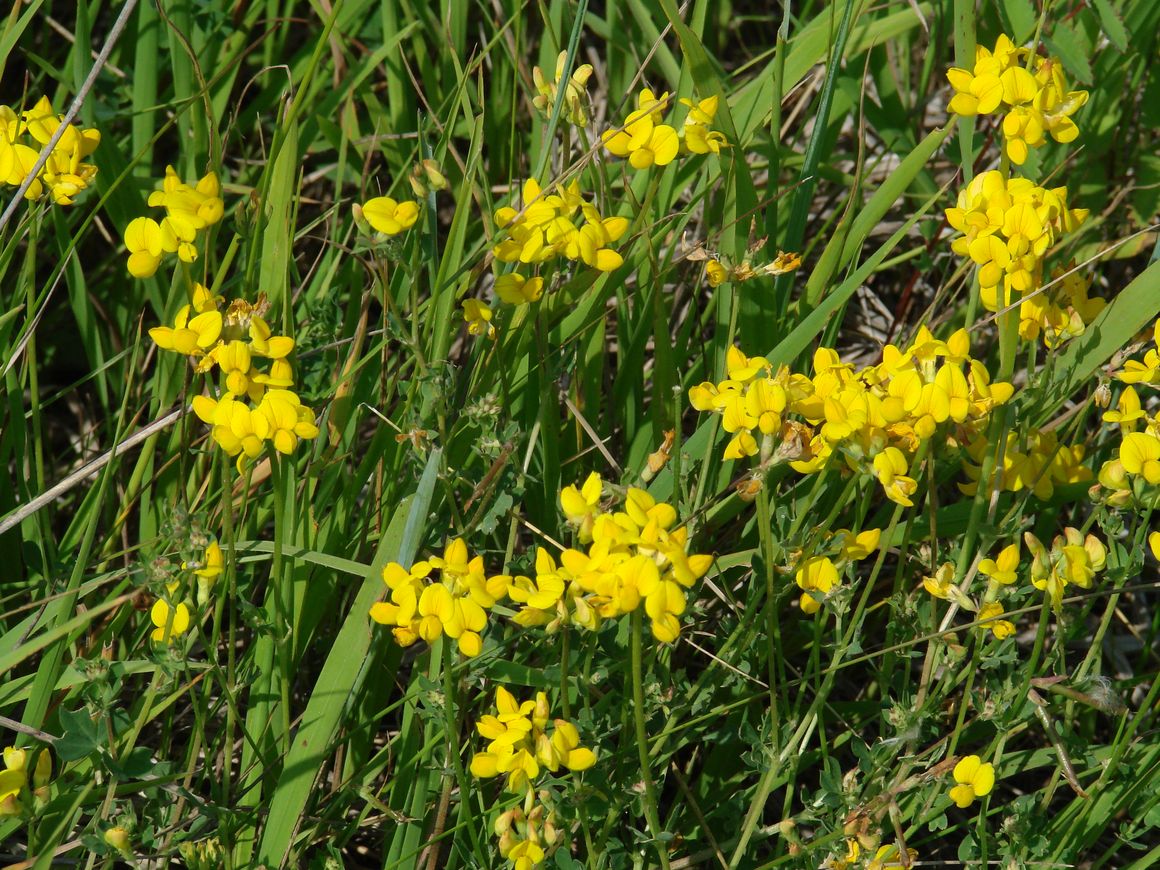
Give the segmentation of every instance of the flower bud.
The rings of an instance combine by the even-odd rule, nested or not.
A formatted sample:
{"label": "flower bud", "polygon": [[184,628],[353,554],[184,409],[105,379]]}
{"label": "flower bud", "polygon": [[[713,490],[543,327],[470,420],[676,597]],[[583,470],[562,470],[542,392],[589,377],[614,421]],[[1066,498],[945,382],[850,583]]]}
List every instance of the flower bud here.
{"label": "flower bud", "polygon": [[426,176],[427,181],[431,188],[437,191],[445,190],[449,187],[449,183],[440,170],[439,166],[433,159],[424,159],[421,164],[422,170]]}
{"label": "flower bud", "polygon": [[123,826],[116,826],[106,830],[103,836],[104,842],[112,848],[123,854],[129,854],[130,838],[129,833]]}

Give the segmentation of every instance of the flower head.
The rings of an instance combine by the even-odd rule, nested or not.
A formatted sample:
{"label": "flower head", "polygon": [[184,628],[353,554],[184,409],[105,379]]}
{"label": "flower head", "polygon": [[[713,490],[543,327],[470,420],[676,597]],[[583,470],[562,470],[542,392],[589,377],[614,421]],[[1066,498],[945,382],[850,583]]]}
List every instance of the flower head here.
{"label": "flower head", "polygon": [[990,762],[983,763],[977,755],[970,755],[961,759],[953,768],[953,775],[956,785],[950,789],[950,797],[959,808],[966,808],[977,798],[990,794],[995,781],[994,768]]}

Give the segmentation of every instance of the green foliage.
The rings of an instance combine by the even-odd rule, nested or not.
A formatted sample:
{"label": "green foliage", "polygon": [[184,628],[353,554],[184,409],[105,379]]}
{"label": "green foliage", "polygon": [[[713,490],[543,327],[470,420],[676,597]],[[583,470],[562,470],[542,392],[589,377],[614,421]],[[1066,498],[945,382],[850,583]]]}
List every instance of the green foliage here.
{"label": "green foliage", "polygon": [[[40,868],[84,854],[90,867],[129,860],[104,835],[123,826],[133,858],[200,867],[500,867],[496,819],[520,820],[524,798],[470,772],[500,685],[526,700],[540,692],[598,756],[590,770],[541,772],[536,800],[561,836],[541,865],[566,870],[655,866],[871,866],[878,846],[904,841],[922,861],[1150,867],[1155,861],[1160,752],[1152,738],[1157,697],[1155,562],[1145,555],[1157,494],[1139,481],[1125,507],[1095,477],[1120,452],[1123,433],[1100,418],[1126,394],[1114,374],[1145,354],[1160,307],[1157,35],[1160,5],[1144,0],[754,4],[750,2],[250,2],[139,2],[75,120],[100,130],[96,176],[71,206],[22,201],[0,235],[0,741],[51,757],[47,784],[26,771],[0,800],[4,855]],[[610,615],[596,631],[521,626],[512,596],[490,608],[479,656],[461,656],[449,635],[403,648],[368,613],[388,596],[383,567],[426,559],[462,537],[490,576],[537,576],[536,552],[588,546],[562,509],[561,490],[600,473],[606,510],[634,486],[671,505],[690,553],[714,556],[704,576],[681,590],[680,639],[669,645],[649,636],[653,610]],[[1058,57],[1073,87],[1089,89],[1078,140],[1035,148],[1018,172],[1092,214],[1050,250],[1052,265],[1073,259],[1107,307],[1060,347],[1017,339],[1018,314],[982,311],[972,263],[953,253],[945,212],[971,177],[1001,166],[997,117],[949,117],[946,73],[1004,34]],[[690,408],[690,389],[724,380],[731,347],[812,378],[819,347],[868,372],[888,343],[906,349],[924,325],[941,340],[968,329],[971,356],[1016,394],[972,431],[947,423],[906,458],[914,506],[887,499],[872,457],[845,452],[816,474],[793,469],[808,447],[777,427],[778,458],[723,459],[736,427]],[[190,405],[219,383],[150,338],[149,329],[172,325],[198,285],[260,307],[274,334],[293,337],[294,388],[319,428],[280,454],[269,445],[240,471]],[[1,100],[20,112],[45,94],[63,112],[86,80],[121,5],[34,1],[0,19]],[[501,206],[515,206],[524,179],[578,184],[603,219],[624,219],[624,234],[606,245],[624,261],[599,271],[570,254],[533,266],[500,262]],[[944,564],[972,605],[989,589],[979,562],[1033,531],[1048,549],[1067,526],[1106,542],[1107,567],[1056,607],[1037,585],[1027,548],[1004,602],[1012,636],[991,635],[977,612],[924,591]],[[128,275],[125,229],[144,214],[168,163],[185,182],[217,173],[225,216],[198,231],[195,261],[169,256],[148,279]],[[729,146],[637,172],[602,146],[600,135],[625,121],[643,87],[672,96],[660,113],[679,129],[686,100],[720,99],[713,123]],[[797,572],[842,530],[881,530],[881,545],[845,562],[814,616]],[[569,74],[590,63],[588,126],[573,126],[563,97],[536,109],[536,66],[551,81],[561,51]],[[948,798],[956,760],[972,754],[995,765],[995,789],[964,810]],[[396,236],[373,232],[361,206],[384,196],[417,202],[418,220]],[[1042,443],[1048,466],[1067,451],[1082,469],[1064,481],[1028,464],[1018,487],[999,484],[1014,455],[1031,458]],[[540,300],[517,307],[497,299],[496,279],[514,271],[545,278]],[[488,303],[495,338],[467,331],[463,302]],[[221,573],[201,582],[213,541],[222,547]],[[801,270],[771,269],[781,250],[802,255]],[[727,273],[710,283],[706,260]]]}

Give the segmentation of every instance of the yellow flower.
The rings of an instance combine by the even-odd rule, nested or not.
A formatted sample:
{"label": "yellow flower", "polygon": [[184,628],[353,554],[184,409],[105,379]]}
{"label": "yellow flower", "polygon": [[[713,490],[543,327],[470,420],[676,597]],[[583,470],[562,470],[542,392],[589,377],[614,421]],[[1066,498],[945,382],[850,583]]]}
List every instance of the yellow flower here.
{"label": "yellow flower", "polygon": [[495,293],[504,302],[515,305],[525,304],[538,301],[541,297],[543,290],[543,279],[539,277],[526,278],[515,272],[498,276],[495,281]]}
{"label": "yellow flower", "polygon": [[1116,410],[1105,411],[1102,418],[1105,422],[1119,424],[1122,433],[1126,434],[1135,430],[1139,422],[1147,419],[1142,407],[1139,397],[1134,387],[1128,386],[1122,392],[1117,402]]}
{"label": "yellow flower", "polygon": [[1055,610],[1059,610],[1066,587],[1071,584],[1090,589],[1094,575],[1105,569],[1106,561],[1106,547],[1092,534],[1085,536],[1076,528],[1066,527],[1063,535],[1054,538],[1050,552],[1031,532],[1024,533],[1024,539],[1033,556],[1030,574],[1033,586],[1047,592]]}
{"label": "yellow flower", "polygon": [[579,489],[574,485],[567,486],[560,492],[560,501],[561,507],[569,524],[576,527],[579,540],[584,544],[592,541],[592,527],[599,512],[599,505],[602,493],[603,482],[599,474],[593,471]]}
{"label": "yellow flower", "polygon": [[1160,439],[1148,432],[1130,432],[1123,437],[1119,452],[1119,459],[1124,469],[1128,474],[1141,476],[1150,484],[1160,484]]}
{"label": "yellow flower", "polygon": [[706,263],[705,269],[708,282],[714,288],[729,280],[729,270],[717,259],[709,259]]}
{"label": "yellow flower", "polygon": [[491,323],[493,315],[491,308],[476,298],[468,298],[461,303],[463,311],[463,317],[468,326],[468,333],[475,336],[484,336],[494,339],[496,335],[496,328]]}
{"label": "yellow flower", "polygon": [[860,561],[869,557],[880,546],[881,529],[875,528],[863,530],[856,535],[847,529],[840,529],[834,532],[832,543],[838,547],[841,561]]}
{"label": "yellow flower", "polygon": [[300,439],[312,440],[318,436],[319,430],[314,421],[313,411],[302,405],[297,394],[292,391],[283,389],[271,389],[264,393],[260,403],[254,413],[263,415],[268,423],[265,438],[271,441],[274,447],[279,453],[292,454]]}
{"label": "yellow flower", "polygon": [[159,348],[191,356],[200,356],[216,344],[223,328],[222,314],[215,310],[204,311],[190,318],[191,306],[186,305],[176,315],[173,327],[154,327],[149,330],[149,334]]}
{"label": "yellow flower", "polygon": [[1015,582],[1017,569],[1020,561],[1020,550],[1018,541],[1002,549],[996,561],[988,558],[981,561],[978,570],[994,582],[1001,585],[1009,585]]}
{"label": "yellow flower", "polygon": [[994,769],[991,763],[985,763],[975,754],[963,758],[954,766],[953,777],[957,784],[950,789],[950,796],[958,807],[966,808],[977,798],[990,794],[995,781]]}
{"label": "yellow flower", "polygon": [[917,482],[906,475],[908,467],[905,457],[898,448],[888,447],[875,456],[872,463],[875,475],[881,484],[888,498],[903,506],[912,506],[913,502],[910,497],[917,489]]}
{"label": "yellow flower", "polygon": [[676,157],[679,150],[680,140],[676,130],[670,126],[660,123],[663,106],[667,104],[668,94],[663,94],[658,98],[646,87],[638,96],[638,108],[628,116],[622,129],[606,131],[602,136],[602,141],[606,149],[615,156],[628,159],[634,169],[646,169],[653,165],[665,166]]}
{"label": "yellow flower", "polygon": [[124,240],[130,255],[127,265],[130,274],[138,278],[147,278],[155,274],[161,262],[163,253],[172,253],[178,251],[179,241],[169,221],[164,219],[160,224],[151,218],[139,217],[130,222],[125,231]]}
{"label": "yellow flower", "polygon": [[416,223],[419,213],[418,203],[414,201],[398,201],[390,197],[383,196],[370,199],[361,206],[361,214],[375,230],[388,236],[394,236],[406,231]]}
{"label": "yellow flower", "polygon": [[0,818],[20,814],[23,810],[21,799],[25,794],[25,789],[30,788],[36,797],[45,797],[51,776],[51,758],[48,749],[41,749],[37,754],[35,767],[29,771],[28,766],[33,749],[19,749],[9,745],[3,751],[4,770],[0,770]]}
{"label": "yellow flower", "polygon": [[[511,578],[505,575],[486,578],[481,557],[471,557],[463,539],[454,539],[447,544],[443,556],[415,563],[409,571],[393,561],[383,569],[383,579],[390,591],[389,600],[371,606],[370,615],[375,622],[391,626],[396,642],[406,647],[421,639],[430,642],[442,634],[456,641],[463,656],[472,657],[482,652],[482,633],[487,623],[487,613],[499,599],[507,595]],[[430,579],[434,570],[439,572],[438,580]]]}
{"label": "yellow flower", "polygon": [[938,568],[933,576],[923,576],[922,583],[926,591],[933,596],[945,600],[951,598],[955,569],[954,563],[945,562]]}
{"label": "yellow flower", "polygon": [[220,196],[220,183],[216,173],[209,172],[193,185],[182,182],[172,166],[167,166],[162,190],[152,192],[147,203],[152,207],[162,207],[166,209],[168,219],[179,236],[191,240],[196,232],[218,223],[224,215],[224,203]]}
{"label": "yellow flower", "polygon": [[470,764],[471,773],[478,778],[489,778],[506,773],[508,790],[516,793],[530,791],[542,768],[556,773],[561,767],[574,771],[586,770],[596,763],[596,755],[591,749],[581,746],[578,730],[567,720],[555,719],[549,735],[550,715],[546,693],[538,692],[535,700],[519,702],[506,688],[499,686],[496,692],[496,715],[485,715],[476,723],[477,731],[489,742],[485,751],[474,754]]}
{"label": "yellow flower", "polygon": [[[800,565],[795,572],[795,582],[805,593],[799,599],[799,605],[806,614],[816,613],[820,608],[819,598],[827,595],[840,581],[836,566],[829,558],[822,556],[813,556]],[[817,598],[812,593],[819,593]]]}
{"label": "yellow flower", "polygon": [[948,107],[948,112],[968,116],[993,113],[1003,100],[1004,90],[1000,77],[1017,59],[1015,46],[1007,36],[1001,34],[993,52],[982,46],[976,46],[976,56],[973,71],[954,67],[948,70],[947,77],[955,93]]}
{"label": "yellow flower", "polygon": [[103,839],[106,844],[120,853],[124,855],[131,855],[130,844],[131,844],[130,835],[127,829],[119,825],[108,828],[103,835]]}
{"label": "yellow flower", "polygon": [[1006,611],[999,602],[988,602],[981,607],[977,615],[983,628],[991,631],[997,639],[1002,640],[1014,634],[1016,625],[1007,620],[997,618]]}
{"label": "yellow flower", "polygon": [[[47,97],[42,96],[32,108],[17,114],[8,106],[0,106],[0,182],[19,187],[29,175],[43,146],[47,145],[60,127],[64,116],[57,115]],[[71,205],[75,196],[89,185],[97,171],[97,167],[84,161],[100,144],[100,132],[95,129],[84,129],[70,125],[64,130],[39,173],[27,189],[25,197],[32,201],[47,195],[58,205]],[[33,139],[33,147],[18,140],[27,133]]]}
{"label": "yellow flower", "polygon": [[[189,628],[191,621],[189,608],[184,602],[180,602],[173,606],[163,598],[158,598],[154,603],[150,612],[151,621],[155,627],[151,634],[151,639],[155,642],[161,642],[170,643],[175,638],[185,633]],[[169,593],[176,591],[177,583],[169,585]]]}
{"label": "yellow flower", "polygon": [[684,98],[679,101],[689,109],[683,129],[686,148],[693,154],[719,153],[721,148],[728,147],[729,143],[721,132],[710,129],[718,108],[719,101],[717,96],[713,96],[696,103]]}
{"label": "yellow flower", "polygon": [[903,861],[900,850],[897,844],[879,846],[874,857],[866,866],[866,870],[899,870],[913,866],[917,855],[917,850],[907,848],[907,860]]}

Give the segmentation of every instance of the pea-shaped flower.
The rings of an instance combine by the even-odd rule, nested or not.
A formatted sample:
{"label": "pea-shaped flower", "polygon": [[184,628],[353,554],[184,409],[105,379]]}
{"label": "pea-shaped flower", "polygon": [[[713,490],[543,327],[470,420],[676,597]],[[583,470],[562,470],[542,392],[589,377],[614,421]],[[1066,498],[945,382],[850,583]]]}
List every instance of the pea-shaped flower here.
{"label": "pea-shaped flower", "polygon": [[969,755],[960,760],[953,769],[953,776],[957,784],[949,790],[949,795],[958,807],[966,808],[977,798],[989,794],[993,788],[995,777],[993,765],[989,762],[983,763],[978,755]]}

